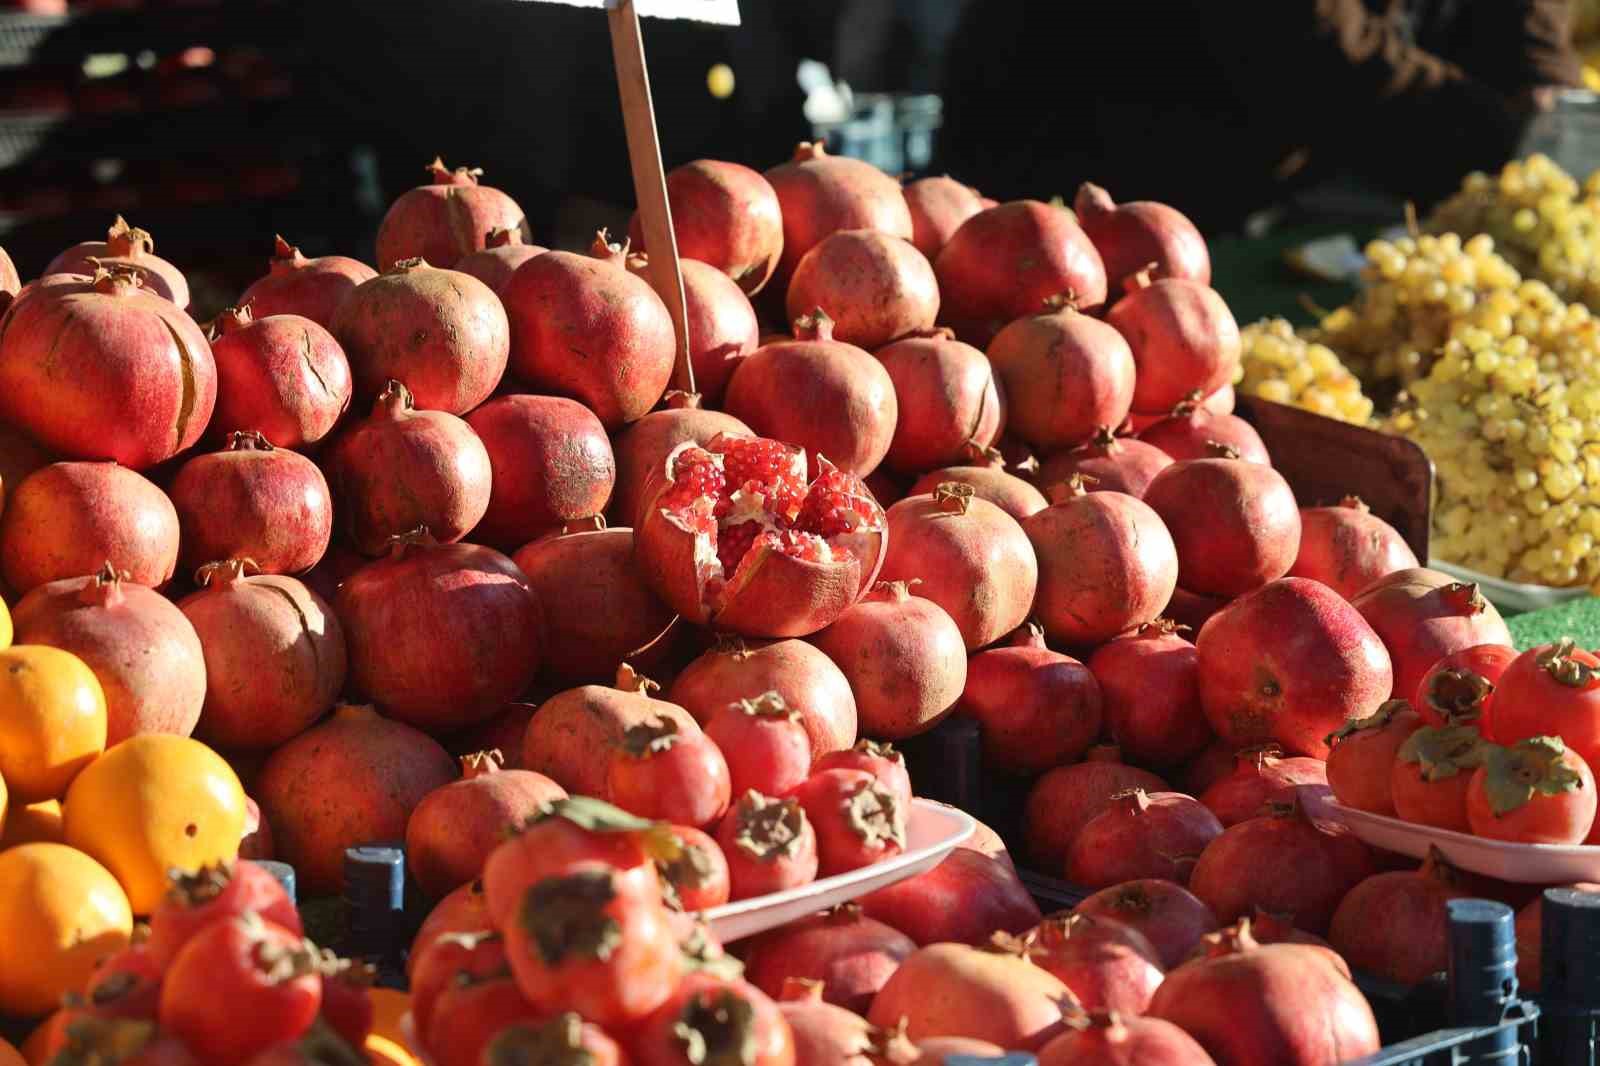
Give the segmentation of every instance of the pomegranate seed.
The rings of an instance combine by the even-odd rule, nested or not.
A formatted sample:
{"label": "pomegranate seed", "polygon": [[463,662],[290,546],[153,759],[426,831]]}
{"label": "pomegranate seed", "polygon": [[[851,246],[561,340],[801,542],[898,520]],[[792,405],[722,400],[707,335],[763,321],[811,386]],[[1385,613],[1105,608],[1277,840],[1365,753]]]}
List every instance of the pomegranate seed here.
{"label": "pomegranate seed", "polygon": [[755,522],[742,522],[719,530],[717,549],[718,558],[722,565],[725,578],[731,578],[740,562],[752,547],[761,531],[761,526]]}
{"label": "pomegranate seed", "polygon": [[680,453],[675,459],[672,473],[675,484],[661,500],[661,506],[668,508],[685,508],[704,496],[716,500],[720,498],[726,483],[725,475],[717,466],[714,456],[702,449],[692,448]]}
{"label": "pomegranate seed", "polygon": [[750,493],[759,493],[767,498],[767,509],[776,516],[792,521],[805,495],[804,468],[797,461],[799,454],[796,450],[778,441],[765,438],[732,438],[720,436],[711,442],[712,448],[721,448],[727,483]]}
{"label": "pomegranate seed", "polygon": [[877,526],[881,520],[879,508],[860,479],[842,470],[830,469],[821,474],[813,484],[800,511],[796,524],[799,529],[825,537]]}
{"label": "pomegranate seed", "polygon": [[815,562],[830,562],[833,558],[833,554],[827,542],[820,537],[810,533],[793,530],[786,530],[779,532],[768,532],[756,541],[763,546],[777,549],[794,558]]}

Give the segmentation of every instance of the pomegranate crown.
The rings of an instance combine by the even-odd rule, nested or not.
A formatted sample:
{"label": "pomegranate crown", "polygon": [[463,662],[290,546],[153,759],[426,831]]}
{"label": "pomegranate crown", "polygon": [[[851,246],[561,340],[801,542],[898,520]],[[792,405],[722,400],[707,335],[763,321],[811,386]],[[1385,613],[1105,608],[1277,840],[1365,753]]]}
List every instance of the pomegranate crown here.
{"label": "pomegranate crown", "polygon": [[1122,449],[1113,426],[1102,424],[1096,427],[1088,442],[1081,446],[1082,450],[1089,451],[1101,451],[1111,455]]}
{"label": "pomegranate crown", "polygon": [[131,226],[122,216],[118,215],[107,233],[107,247],[111,254],[118,257],[136,257],[140,255],[153,253],[153,237],[149,232],[141,228]]}
{"label": "pomegranate crown", "polygon": [[792,332],[795,340],[829,341],[833,340],[834,320],[820,307],[815,307],[810,311],[795,318],[792,324]]}
{"label": "pomegranate crown", "polygon": [[606,261],[620,268],[626,268],[630,239],[625,237],[620,243],[612,243],[608,229],[602,228],[597,231],[589,249],[590,257]]}
{"label": "pomegranate crown", "polygon": [[144,285],[144,278],[138,269],[128,264],[107,262],[97,257],[86,257],[86,262],[92,270],[91,283],[96,292],[104,294],[120,295],[140,290]]}
{"label": "pomegranate crown", "polygon": [[230,584],[252,574],[260,573],[260,566],[251,558],[232,558],[206,563],[197,568],[194,578],[195,584],[201,588],[208,588],[215,582]]}
{"label": "pomegranate crown", "polygon": [[937,484],[932,494],[934,502],[942,513],[963,515],[967,513],[975,496],[975,491],[972,486],[962,482],[946,481]]}
{"label": "pomegranate crown", "polygon": [[1050,487],[1051,502],[1058,504],[1078,497],[1087,496],[1094,485],[1098,485],[1100,481],[1099,477],[1080,472],[1075,472]]}
{"label": "pomegranate crown", "polygon": [[270,265],[274,268],[302,265],[307,261],[298,247],[293,245],[280,234],[275,236],[273,256]]}
{"label": "pomegranate crown", "polygon": [[223,309],[208,326],[207,339],[213,343],[221,337],[251,325],[253,321],[253,314],[248,300],[238,305]]}
{"label": "pomegranate crown", "polygon": [[1207,457],[1237,460],[1241,459],[1241,453],[1235,445],[1208,439],[1205,443],[1205,450]]}
{"label": "pomegranate crown", "polygon": [[1342,508],[1353,509],[1363,513],[1370,513],[1370,508],[1359,495],[1351,494],[1347,494],[1341,498],[1337,506]]}
{"label": "pomegranate crown", "polygon": [[424,170],[430,175],[433,185],[477,185],[483,173],[482,168],[459,167],[452,169],[446,166],[441,156],[436,155],[434,159]]}

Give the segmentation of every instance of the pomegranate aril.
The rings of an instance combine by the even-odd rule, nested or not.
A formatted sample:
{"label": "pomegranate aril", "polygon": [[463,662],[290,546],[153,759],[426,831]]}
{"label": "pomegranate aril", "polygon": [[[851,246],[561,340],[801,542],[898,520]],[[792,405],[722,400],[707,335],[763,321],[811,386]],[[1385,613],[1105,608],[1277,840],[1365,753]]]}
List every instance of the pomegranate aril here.
{"label": "pomegranate aril", "polygon": [[673,487],[660,502],[662,506],[671,509],[689,506],[702,497],[708,497],[713,500],[719,500],[726,484],[725,476],[710,453],[697,448],[684,450],[674,461],[672,474],[674,481]]}
{"label": "pomegranate aril", "polygon": [[847,472],[835,469],[826,471],[813,484],[800,511],[796,524],[799,529],[826,537],[871,526],[878,521],[878,509],[860,480]]}
{"label": "pomegranate aril", "polygon": [[812,562],[827,562],[833,560],[833,554],[828,544],[820,537],[810,533],[793,530],[786,530],[779,532],[769,532],[757,541],[759,545],[780,550],[791,557]]}
{"label": "pomegranate aril", "polygon": [[761,531],[761,526],[755,522],[744,522],[721,528],[718,537],[717,552],[718,558],[722,565],[725,579],[731,578],[738,564],[750,550]]}
{"label": "pomegranate aril", "polygon": [[804,495],[805,491],[803,463],[797,463],[798,451],[780,442],[765,438],[742,439],[720,436],[711,442],[711,447],[721,449],[727,484],[740,486],[747,493],[760,493],[768,498],[767,510],[791,520]]}

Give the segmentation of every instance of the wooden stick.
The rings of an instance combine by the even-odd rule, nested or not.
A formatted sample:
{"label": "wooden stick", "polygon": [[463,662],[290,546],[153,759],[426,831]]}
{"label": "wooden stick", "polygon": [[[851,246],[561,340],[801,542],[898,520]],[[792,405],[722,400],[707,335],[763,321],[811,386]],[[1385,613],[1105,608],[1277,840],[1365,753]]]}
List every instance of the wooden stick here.
{"label": "wooden stick", "polygon": [[677,373],[679,389],[695,392],[684,289],[653,108],[639,20],[633,0],[618,0],[607,11],[636,197],[649,259],[650,280],[672,315],[677,343]]}

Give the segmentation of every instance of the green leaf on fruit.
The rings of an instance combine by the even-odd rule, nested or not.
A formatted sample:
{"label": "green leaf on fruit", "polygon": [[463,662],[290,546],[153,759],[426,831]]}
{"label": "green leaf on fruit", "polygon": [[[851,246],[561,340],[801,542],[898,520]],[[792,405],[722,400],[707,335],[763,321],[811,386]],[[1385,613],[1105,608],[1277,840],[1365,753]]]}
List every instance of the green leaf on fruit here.
{"label": "green leaf on fruit", "polygon": [[1485,792],[1492,812],[1499,817],[1521,808],[1537,795],[1556,796],[1583,788],[1582,776],[1565,761],[1566,748],[1560,737],[1541,736],[1526,739],[1506,747],[1490,745],[1486,760]]}
{"label": "green leaf on fruit", "polygon": [[1450,778],[1465,770],[1475,769],[1484,762],[1486,746],[1478,729],[1471,725],[1452,725],[1441,727],[1424,727],[1413,733],[1400,747],[1396,757],[1401,761],[1418,764],[1420,774],[1425,781],[1433,782]]}

